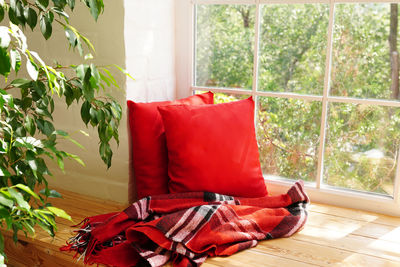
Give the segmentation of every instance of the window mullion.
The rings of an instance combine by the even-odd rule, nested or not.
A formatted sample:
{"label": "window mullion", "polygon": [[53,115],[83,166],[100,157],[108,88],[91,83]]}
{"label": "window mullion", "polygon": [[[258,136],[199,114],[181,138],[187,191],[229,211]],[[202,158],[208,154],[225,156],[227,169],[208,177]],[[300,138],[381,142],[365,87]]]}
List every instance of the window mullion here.
{"label": "window mullion", "polygon": [[258,64],[259,60],[258,59],[259,51],[259,47],[260,39],[259,41],[260,21],[260,7],[259,0],[257,0],[256,7],[256,11],[255,30],[255,40],[254,47],[253,66],[253,75],[252,90],[252,94],[254,98],[257,90],[258,78]]}
{"label": "window mullion", "polygon": [[323,90],[322,107],[320,134],[320,140],[318,154],[318,165],[316,181],[316,188],[320,188],[322,183],[323,177],[324,150],[326,137],[327,120],[328,112],[328,96],[330,84],[330,75],[331,67],[333,34],[334,16],[334,4],[333,0],[330,1],[328,32],[327,37],[327,45],[326,56],[325,69],[324,86]]}
{"label": "window mullion", "polygon": [[190,28],[189,36],[191,36],[190,41],[190,45],[189,52],[190,50],[189,59],[189,74],[190,84],[189,89],[191,95],[195,92],[191,90],[191,86],[194,86],[196,82],[196,70],[195,66],[196,54],[196,47],[195,47],[197,35],[197,21],[196,17],[197,15],[196,8],[196,4],[193,2],[191,2],[190,12],[191,12],[190,18],[190,22],[192,22],[188,25],[192,25]]}
{"label": "window mullion", "polygon": [[399,190],[400,184],[400,147],[397,152],[397,164],[395,176],[394,185],[393,197],[396,204],[399,204],[400,200],[400,188]]}
{"label": "window mullion", "polygon": [[255,30],[255,37],[253,60],[253,71],[252,92],[252,96],[256,103],[254,111],[255,113],[254,118],[255,128],[257,128],[257,124],[258,104],[258,98],[256,95],[258,83],[258,65],[259,45],[260,41],[259,39],[260,23],[261,25],[260,16],[260,7],[259,0],[256,0],[256,9]]}

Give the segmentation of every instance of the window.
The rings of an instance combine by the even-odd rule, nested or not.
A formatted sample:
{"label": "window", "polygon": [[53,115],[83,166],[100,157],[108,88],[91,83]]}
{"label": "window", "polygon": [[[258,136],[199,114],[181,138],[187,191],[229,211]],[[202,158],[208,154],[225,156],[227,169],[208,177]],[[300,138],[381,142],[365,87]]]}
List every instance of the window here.
{"label": "window", "polygon": [[308,192],[314,200],[399,215],[400,140],[399,61],[398,49],[400,45],[398,4],[381,2],[345,3],[340,0],[269,0],[197,0],[193,1],[181,1],[177,8],[177,75],[178,95],[189,94],[189,87],[191,92],[212,91],[216,93],[216,102],[222,102],[252,96],[256,101],[256,126],[262,169],[271,189],[276,190],[294,179],[304,179],[307,183]]}

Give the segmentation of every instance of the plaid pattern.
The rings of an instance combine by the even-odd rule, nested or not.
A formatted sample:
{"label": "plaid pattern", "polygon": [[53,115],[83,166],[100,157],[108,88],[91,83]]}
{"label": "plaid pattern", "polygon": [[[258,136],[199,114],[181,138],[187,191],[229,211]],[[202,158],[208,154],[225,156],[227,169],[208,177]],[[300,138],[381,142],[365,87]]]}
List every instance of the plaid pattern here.
{"label": "plaid pattern", "polygon": [[76,251],[76,257],[80,254],[86,264],[99,263],[111,266],[140,266],[144,264],[152,266],[161,266],[171,260],[175,266],[198,266],[211,256],[227,256],[242,250],[256,246],[258,241],[268,239],[291,236],[303,227],[307,218],[306,208],[309,200],[303,189],[303,181],[298,181],[291,187],[287,193],[277,196],[268,196],[260,198],[239,198],[206,192],[181,193],[155,196],[144,198],[136,202],[122,212],[96,216],[85,219],[76,236],[71,238],[61,250]]}

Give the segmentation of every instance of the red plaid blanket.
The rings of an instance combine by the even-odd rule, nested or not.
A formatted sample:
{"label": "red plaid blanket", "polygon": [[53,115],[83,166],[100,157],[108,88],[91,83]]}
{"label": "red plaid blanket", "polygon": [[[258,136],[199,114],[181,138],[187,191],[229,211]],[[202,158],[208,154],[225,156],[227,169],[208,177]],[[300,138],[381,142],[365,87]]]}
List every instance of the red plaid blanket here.
{"label": "red plaid blanket", "polygon": [[100,263],[111,266],[161,266],[171,260],[175,266],[198,266],[205,261],[207,257],[218,256],[226,256],[248,248],[256,246],[258,240],[262,240],[290,236],[302,228],[306,221],[307,215],[306,207],[309,200],[303,189],[303,181],[298,181],[291,187],[287,193],[277,196],[268,196],[260,198],[239,198],[207,192],[184,193],[154,196],[141,199],[120,213],[112,213],[86,218],[83,222],[81,229],[77,230],[77,235],[69,239],[66,245],[60,250],[75,251],[83,257],[86,264]]}

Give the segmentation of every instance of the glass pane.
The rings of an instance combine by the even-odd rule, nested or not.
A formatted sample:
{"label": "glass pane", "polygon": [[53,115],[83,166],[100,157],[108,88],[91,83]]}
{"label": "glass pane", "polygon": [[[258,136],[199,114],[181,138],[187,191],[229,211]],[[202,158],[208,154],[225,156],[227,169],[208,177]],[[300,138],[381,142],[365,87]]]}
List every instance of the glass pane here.
{"label": "glass pane", "polygon": [[[331,83],[330,94],[336,96],[345,96],[361,98],[390,99],[394,98],[393,92],[397,94],[398,99],[399,81],[397,45],[398,46],[397,30],[398,16],[391,16],[391,5],[397,10],[397,4],[379,3],[371,3],[367,4],[336,4],[335,9],[335,17],[332,60]],[[395,56],[397,63],[391,66],[390,53]],[[391,80],[391,72],[397,69],[396,79]],[[390,34],[391,23],[394,31]],[[390,36],[393,37],[391,42],[388,41]],[[392,49],[389,47],[392,42]]]}
{"label": "glass pane", "polygon": [[214,102],[215,104],[224,103],[240,100],[249,98],[250,96],[251,95],[235,94],[218,93],[214,93]]}
{"label": "glass pane", "polygon": [[[214,92],[214,104],[217,104],[230,102],[239,100],[246,99],[250,97],[250,95],[239,94],[229,93],[231,94],[223,93],[218,93]],[[201,91],[197,90],[196,89],[195,94],[200,94],[208,92],[206,91]]]}
{"label": "glass pane", "polygon": [[196,5],[196,17],[195,72],[195,86],[220,87],[252,89],[253,61],[255,9],[254,5]]}
{"label": "glass pane", "polygon": [[306,94],[322,95],[324,83],[325,63],[326,53],[327,33],[329,14],[329,6],[326,4],[281,4],[277,5],[263,5],[261,13],[262,18],[262,23],[260,31],[259,76],[258,91],[292,92]]}
{"label": "glass pane", "polygon": [[282,177],[292,179],[303,179],[307,181],[315,181],[318,162],[318,154],[320,127],[321,108],[322,108],[321,102],[290,99],[263,97],[259,97],[257,132],[259,146],[261,166],[264,174]]}
{"label": "glass pane", "polygon": [[330,185],[363,191],[392,195],[398,154],[400,142],[400,108],[386,107],[338,103],[333,103],[329,105],[329,113],[324,163],[324,182]]}

